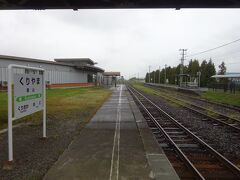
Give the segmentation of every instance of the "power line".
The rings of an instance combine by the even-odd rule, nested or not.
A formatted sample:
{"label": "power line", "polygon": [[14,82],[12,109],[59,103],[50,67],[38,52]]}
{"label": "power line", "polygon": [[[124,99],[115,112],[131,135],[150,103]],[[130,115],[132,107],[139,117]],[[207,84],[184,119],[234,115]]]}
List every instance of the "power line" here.
{"label": "power line", "polygon": [[187,57],[190,57],[198,55],[211,51],[221,48],[225,46],[228,46],[229,45],[237,42],[240,41],[240,38],[238,39],[225,44],[218,46],[214,48],[209,49],[204,51],[193,54],[188,55]]}

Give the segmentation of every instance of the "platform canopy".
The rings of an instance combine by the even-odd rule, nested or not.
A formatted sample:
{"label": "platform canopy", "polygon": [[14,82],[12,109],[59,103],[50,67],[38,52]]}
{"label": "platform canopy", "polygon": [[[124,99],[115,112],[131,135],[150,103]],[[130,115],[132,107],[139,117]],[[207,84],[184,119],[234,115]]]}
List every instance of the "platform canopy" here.
{"label": "platform canopy", "polygon": [[177,9],[186,8],[240,8],[240,0],[0,0],[0,9],[4,10],[23,9],[75,9],[73,10],[82,9],[105,9],[126,8],[173,8]]}
{"label": "platform canopy", "polygon": [[240,78],[240,74],[227,74],[223,75],[214,75],[210,77],[212,78]]}
{"label": "platform canopy", "polygon": [[96,67],[95,64],[98,64],[92,60],[88,58],[62,58],[60,59],[54,59],[56,62],[61,63],[67,64],[69,65],[73,65],[77,68],[83,70],[97,72],[104,72],[104,69],[100,68],[101,67]]}
{"label": "platform canopy", "polygon": [[106,76],[120,76],[120,72],[104,72],[103,75]]}

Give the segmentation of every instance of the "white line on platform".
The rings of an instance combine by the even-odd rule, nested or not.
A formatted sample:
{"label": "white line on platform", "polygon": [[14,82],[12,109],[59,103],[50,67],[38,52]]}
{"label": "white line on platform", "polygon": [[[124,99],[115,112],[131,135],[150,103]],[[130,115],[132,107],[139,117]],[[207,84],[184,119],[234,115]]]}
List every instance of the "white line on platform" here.
{"label": "white line on platform", "polygon": [[110,174],[109,180],[112,180],[113,174],[114,164],[115,164],[114,161],[115,152],[116,140],[117,142],[117,152],[116,169],[116,178],[113,178],[114,179],[118,180],[119,176],[119,160],[120,144],[120,131],[121,115],[121,104],[122,98],[121,100],[122,96],[122,86],[121,84],[120,89],[118,104],[117,115],[116,122],[114,138],[112,153],[111,165]]}

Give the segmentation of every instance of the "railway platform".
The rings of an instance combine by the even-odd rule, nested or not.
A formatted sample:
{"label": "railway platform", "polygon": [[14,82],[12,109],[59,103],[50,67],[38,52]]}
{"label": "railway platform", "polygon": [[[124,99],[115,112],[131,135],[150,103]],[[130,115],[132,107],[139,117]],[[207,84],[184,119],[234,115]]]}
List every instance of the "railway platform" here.
{"label": "railway platform", "polygon": [[120,85],[113,89],[113,93],[109,99],[107,100],[81,132],[77,135],[69,146],[59,158],[55,164],[48,171],[44,178],[45,180],[60,179],[64,180],[75,179],[148,179],[155,179],[174,180],[179,178],[162,150],[153,136],[144,118],[124,85]]}
{"label": "railway platform", "polygon": [[197,95],[202,93],[203,92],[209,91],[208,90],[208,88],[187,88],[176,86],[177,85],[166,84],[150,83],[145,83],[148,85],[159,87],[165,88],[168,89],[172,89],[177,91],[190,93],[193,94],[197,94]]}

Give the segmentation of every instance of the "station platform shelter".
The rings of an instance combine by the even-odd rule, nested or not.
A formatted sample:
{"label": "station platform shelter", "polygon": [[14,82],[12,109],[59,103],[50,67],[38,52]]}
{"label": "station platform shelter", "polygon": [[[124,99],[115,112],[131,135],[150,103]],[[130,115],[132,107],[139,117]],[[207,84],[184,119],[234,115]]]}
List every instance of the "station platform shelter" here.
{"label": "station platform shelter", "polygon": [[125,86],[126,85],[118,85],[116,88],[112,87],[113,92],[109,99],[102,106],[91,120],[80,133],[75,138],[70,145],[60,157],[57,162],[53,165],[44,177],[45,180],[59,179],[57,180],[82,179],[107,179],[111,180],[124,179],[155,179],[174,180],[179,178],[163,151],[154,137],[146,122],[131,96]]}
{"label": "station platform shelter", "polygon": [[159,87],[169,89],[175,90],[180,92],[184,92],[192,94],[197,94],[197,95],[202,93],[203,92],[209,91],[208,90],[208,88],[200,87],[202,88],[193,88],[187,87],[189,88],[184,87],[180,87],[176,85],[169,84],[165,84],[151,83],[144,83],[147,85]]}
{"label": "station platform shelter", "polygon": [[117,83],[120,77],[120,72],[104,72],[103,75],[103,84],[106,86],[116,86]]}

